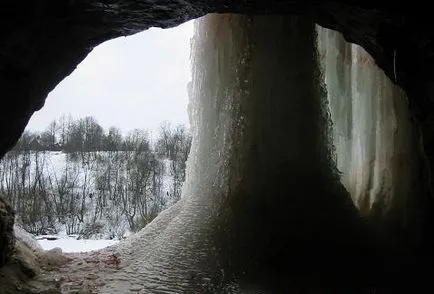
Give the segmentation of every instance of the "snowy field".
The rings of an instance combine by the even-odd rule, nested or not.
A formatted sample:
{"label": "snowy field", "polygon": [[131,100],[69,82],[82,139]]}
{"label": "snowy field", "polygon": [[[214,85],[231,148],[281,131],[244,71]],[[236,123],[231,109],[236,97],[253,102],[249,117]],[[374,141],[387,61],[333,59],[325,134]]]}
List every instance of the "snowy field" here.
{"label": "snowy field", "polygon": [[169,159],[143,153],[121,152],[91,152],[75,155],[79,158],[72,159],[71,154],[47,151],[18,154],[12,153],[4,160],[0,162],[0,190],[12,204],[17,213],[17,223],[32,234],[56,234],[64,230],[70,234],[78,234],[87,239],[120,239],[141,228],[162,211],[176,202],[180,197],[184,165]]}
{"label": "snowy field", "polygon": [[83,239],[79,239],[78,241],[76,236],[69,236],[47,235],[42,236],[37,236],[36,238],[44,250],[49,250],[57,247],[62,249],[62,251],[66,253],[83,252],[87,252],[104,248],[118,243],[118,240],[105,240]]}

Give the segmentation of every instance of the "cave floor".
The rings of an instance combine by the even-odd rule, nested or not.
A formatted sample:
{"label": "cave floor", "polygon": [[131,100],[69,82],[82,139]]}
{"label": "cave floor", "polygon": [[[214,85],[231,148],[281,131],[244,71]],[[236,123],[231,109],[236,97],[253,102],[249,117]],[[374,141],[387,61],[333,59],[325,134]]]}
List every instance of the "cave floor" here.
{"label": "cave floor", "polygon": [[98,293],[98,289],[105,285],[112,273],[120,269],[120,261],[114,249],[101,250],[83,253],[64,253],[63,256],[66,257],[60,264],[52,264],[48,261],[41,266],[41,273],[30,282],[35,288],[35,293],[50,293],[73,294],[77,293],[84,294]]}

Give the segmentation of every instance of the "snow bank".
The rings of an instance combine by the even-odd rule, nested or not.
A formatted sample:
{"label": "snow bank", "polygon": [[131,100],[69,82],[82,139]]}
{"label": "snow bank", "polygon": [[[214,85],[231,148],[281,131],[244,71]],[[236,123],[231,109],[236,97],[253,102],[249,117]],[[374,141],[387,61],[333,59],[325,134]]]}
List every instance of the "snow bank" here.
{"label": "snow bank", "polygon": [[55,240],[42,239],[38,241],[39,245],[45,250],[50,250],[56,248],[61,248],[63,252],[67,253],[80,252],[87,252],[97,250],[116,244],[120,241],[114,240],[98,240],[82,239],[78,240],[72,237],[63,237]]}

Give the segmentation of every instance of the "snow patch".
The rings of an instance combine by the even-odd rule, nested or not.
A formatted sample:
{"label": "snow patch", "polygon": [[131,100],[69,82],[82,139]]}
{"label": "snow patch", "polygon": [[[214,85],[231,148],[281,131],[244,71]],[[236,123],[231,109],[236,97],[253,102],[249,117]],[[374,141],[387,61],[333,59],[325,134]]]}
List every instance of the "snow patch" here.
{"label": "snow patch", "polygon": [[54,240],[48,240],[55,236],[47,236],[50,238],[38,236],[38,242],[40,247],[45,250],[50,250],[56,248],[60,248],[63,252],[67,253],[82,252],[88,252],[97,250],[102,249],[116,244],[120,241],[116,240],[104,240],[82,239],[77,240],[75,237],[66,236],[68,237],[63,236]]}

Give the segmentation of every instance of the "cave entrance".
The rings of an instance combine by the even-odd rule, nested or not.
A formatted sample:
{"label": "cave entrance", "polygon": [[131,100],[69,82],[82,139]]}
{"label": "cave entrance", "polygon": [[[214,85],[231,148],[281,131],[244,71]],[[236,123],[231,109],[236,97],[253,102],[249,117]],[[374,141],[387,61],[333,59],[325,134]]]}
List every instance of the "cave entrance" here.
{"label": "cave entrance", "polygon": [[[337,160],[337,165],[354,167],[354,161],[346,162],[347,158],[367,160],[371,166],[369,156],[390,149],[382,137],[363,132],[376,126],[381,133],[385,124],[377,119],[383,115],[370,105],[357,106],[357,99],[351,95],[359,93],[365,85],[350,84],[350,92],[345,81],[326,80],[328,90],[352,93],[343,100],[332,95],[333,91],[324,92],[315,45],[317,41],[313,23],[299,18],[221,15],[209,17],[201,31],[202,37],[195,40],[198,47],[198,70],[193,72],[192,96],[199,98],[193,108],[196,134],[187,184],[189,194],[155,220],[151,225],[118,248],[123,268],[105,285],[106,293],[121,293],[125,291],[155,292],[168,289],[180,292],[205,293],[211,289],[226,290],[236,286],[262,288],[289,290],[289,286],[321,288],[331,284],[336,288],[367,288],[380,277],[386,281],[395,274],[394,252],[381,256],[390,251],[388,236],[382,236],[361,218],[350,199],[350,193],[342,188],[334,164],[332,144],[328,144],[330,134],[342,158]],[[130,215],[140,197],[125,203],[125,191],[117,185],[121,178],[116,177],[116,186],[106,186],[106,176],[119,173],[122,169],[115,166],[95,180],[96,192],[77,199],[96,199],[104,206],[112,200],[110,193],[120,193],[121,203]],[[388,192],[388,181],[396,181],[382,162],[374,163],[364,191],[380,186],[379,194]],[[326,52],[336,40],[328,36],[322,67],[342,68],[337,77],[346,78],[345,68],[349,67],[352,76],[360,70],[368,79],[373,72],[370,67],[360,69],[350,61],[331,61]],[[362,130],[366,143],[356,138],[356,144],[340,144],[341,135],[350,141],[347,130]],[[88,149],[75,158],[85,167],[90,160]],[[348,109],[354,107],[363,114],[355,120],[348,120]],[[134,156],[128,164],[147,164],[148,157]],[[133,140],[125,156],[139,148],[147,147]],[[119,158],[115,150],[102,150],[112,155],[108,162],[116,163]],[[355,165],[355,180],[361,179],[357,172],[367,168]],[[143,184],[142,174],[134,172],[133,177]],[[99,192],[108,190],[110,197],[101,199]],[[58,181],[67,187],[70,170],[67,177]],[[328,128],[331,120],[335,123],[333,135]],[[329,270],[330,263],[338,266],[336,272]],[[384,180],[384,184],[373,184],[372,180]],[[370,210],[371,198],[361,194],[367,201]],[[139,193],[148,187],[138,186]],[[99,227],[86,228],[90,233]],[[329,106],[332,119],[327,116]],[[144,225],[151,219],[144,217]],[[116,266],[117,259],[109,261]]]}
{"label": "cave entrance", "polygon": [[64,239],[121,239],[141,229],[163,210],[179,200],[185,175],[185,163],[189,152],[191,140],[187,110],[188,99],[187,86],[191,78],[190,65],[190,39],[193,33],[193,23],[191,21],[170,29],[152,28],[141,33],[108,41],[96,47],[77,68],[50,93],[43,108],[34,114],[15,148],[5,156],[0,165],[1,190],[16,212],[16,222],[29,232],[38,236],[42,245],[47,249],[61,246],[66,252],[95,249],[107,243],[68,244]]}

